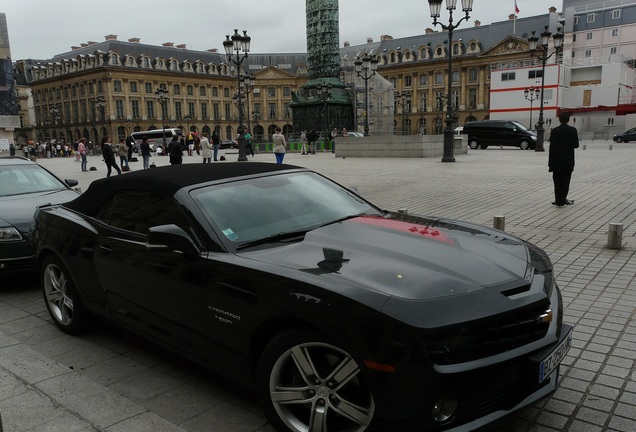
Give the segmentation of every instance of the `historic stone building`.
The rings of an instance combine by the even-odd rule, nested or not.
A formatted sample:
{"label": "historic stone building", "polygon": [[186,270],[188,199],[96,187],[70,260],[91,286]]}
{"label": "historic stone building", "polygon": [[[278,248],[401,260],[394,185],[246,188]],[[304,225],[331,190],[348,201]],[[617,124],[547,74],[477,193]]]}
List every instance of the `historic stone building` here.
{"label": "historic stone building", "polygon": [[[175,126],[201,132],[218,129],[223,139],[236,137],[239,110],[236,104],[237,72],[222,52],[189,50],[186,46],[166,43],[162,46],[144,45],[136,38],[121,41],[114,35],[108,35],[103,42],[88,42],[45,60],[21,60],[16,62],[14,69],[19,86],[30,90],[21,92],[33,101],[24,104],[20,114],[23,119],[34,118],[33,125],[23,121],[24,127],[16,132],[18,141],[53,139],[69,141],[84,137],[96,144],[107,133],[114,139],[124,137],[133,131]],[[459,124],[489,117],[490,71],[498,65],[529,59],[527,39],[533,29],[540,32],[549,19],[549,14],[483,25],[478,22],[455,31],[452,46],[448,47],[448,33],[426,30],[424,34],[400,39],[383,36],[376,42],[353,46],[346,42],[340,50],[342,72],[341,77],[354,96],[356,124],[362,130],[364,83],[353,71],[353,61],[367,52],[379,58],[378,74],[369,82],[371,134],[437,134],[442,132],[448,68],[447,50],[451,49],[453,57],[452,82],[452,102],[457,110]],[[287,133],[296,132],[289,106],[293,95],[308,81],[307,54],[250,54],[239,73],[254,75],[255,85],[243,100],[246,105],[243,110],[255,137],[267,141],[278,125]],[[165,105],[155,96],[160,86],[168,90]],[[342,125],[330,124],[324,123],[327,130]]]}

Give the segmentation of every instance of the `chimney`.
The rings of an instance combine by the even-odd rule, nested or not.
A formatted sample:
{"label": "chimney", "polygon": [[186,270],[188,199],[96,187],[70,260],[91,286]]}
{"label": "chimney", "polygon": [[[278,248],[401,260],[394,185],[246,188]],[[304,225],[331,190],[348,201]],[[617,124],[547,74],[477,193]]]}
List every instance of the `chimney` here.
{"label": "chimney", "polygon": [[509,14],[509,21],[513,21],[515,18],[515,14]]}
{"label": "chimney", "polygon": [[474,22],[474,26],[476,27],[480,27],[481,23],[479,20],[475,20]]}
{"label": "chimney", "polygon": [[557,8],[553,6],[549,8],[549,12],[552,13],[553,13],[557,12]]}
{"label": "chimney", "polygon": [[94,45],[98,43],[94,41],[88,41],[87,43],[90,47],[90,45]]}
{"label": "chimney", "polygon": [[140,38],[132,38],[128,39],[128,42],[133,43],[140,43]]}
{"label": "chimney", "polygon": [[390,35],[381,35],[380,40],[381,38],[381,41],[393,40],[393,37]]}
{"label": "chimney", "polygon": [[106,35],[105,38],[106,41],[117,41],[117,35],[111,34],[110,35]]}
{"label": "chimney", "polygon": [[351,47],[350,46],[350,42],[349,41],[345,41],[344,43],[344,47],[347,48]]}
{"label": "chimney", "polygon": [[435,31],[431,28],[426,28],[425,30],[425,34],[433,34],[434,32]]}
{"label": "chimney", "polygon": [[369,44],[373,43],[373,38],[369,37],[367,37],[367,44]]}
{"label": "chimney", "polygon": [[181,49],[186,49],[186,44],[180,44],[175,47]]}
{"label": "chimney", "polygon": [[208,49],[207,52],[213,53],[217,53],[218,51],[218,49],[216,48],[211,48],[213,49]]}
{"label": "chimney", "polygon": [[71,46],[71,50],[73,51],[78,50],[81,48],[77,46]]}
{"label": "chimney", "polygon": [[79,45],[83,48],[88,46],[90,45],[86,43],[82,43]]}
{"label": "chimney", "polygon": [[166,42],[162,44],[162,46],[167,47],[174,47],[174,43],[172,42]]}

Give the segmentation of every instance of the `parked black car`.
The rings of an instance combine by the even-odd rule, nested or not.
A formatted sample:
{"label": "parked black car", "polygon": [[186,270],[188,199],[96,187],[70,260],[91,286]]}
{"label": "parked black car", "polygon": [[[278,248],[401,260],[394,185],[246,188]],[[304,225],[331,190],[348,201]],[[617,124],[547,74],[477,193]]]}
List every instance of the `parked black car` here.
{"label": "parked black car", "polygon": [[220,149],[238,149],[239,147],[238,142],[234,140],[223,140],[220,145]]}
{"label": "parked black car", "polygon": [[441,218],[384,212],[348,189],[306,168],[266,163],[231,163],[215,165],[191,164],[162,167],[94,181],[85,193],[70,203],[39,209],[35,231],[43,297],[55,324],[66,333],[77,334],[90,324],[89,316],[100,316],[206,365],[256,390],[274,430],[289,432],[401,431],[474,430],[551,394],[557,387],[559,365],[571,344],[572,327],[562,323],[562,301],[549,258],[541,249],[498,230]]}
{"label": "parked black car", "polygon": [[528,129],[520,123],[515,121],[493,120],[484,120],[465,123],[461,133],[467,135],[469,148],[474,149],[480,148],[485,150],[489,145],[498,146],[513,146],[518,147],[523,150],[536,148],[536,143],[537,137],[536,133]]}
{"label": "parked black car", "polygon": [[618,133],[613,136],[613,141],[618,143],[625,142],[636,141],[636,128],[632,128],[628,130],[621,133]]}
{"label": "parked black car", "polygon": [[38,164],[22,157],[12,157],[8,158],[0,158],[0,275],[36,269],[35,251],[30,242],[30,237],[34,224],[34,215],[36,207],[45,204],[55,204],[70,201],[76,198],[79,193],[71,188],[79,183],[75,180],[61,180]]}

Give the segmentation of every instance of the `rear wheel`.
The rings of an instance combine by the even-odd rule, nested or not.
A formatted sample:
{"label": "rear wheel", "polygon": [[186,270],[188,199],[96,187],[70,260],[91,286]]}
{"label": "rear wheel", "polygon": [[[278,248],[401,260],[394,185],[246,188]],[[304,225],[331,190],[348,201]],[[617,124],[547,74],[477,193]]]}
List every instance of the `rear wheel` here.
{"label": "rear wheel", "polygon": [[468,146],[472,149],[478,149],[479,145],[478,141],[476,139],[472,138],[470,140],[469,138]]}
{"label": "rear wheel", "polygon": [[530,145],[529,141],[528,141],[524,139],[524,140],[521,141],[519,145],[520,149],[525,150],[527,150],[530,146]]}
{"label": "rear wheel", "polygon": [[268,419],[276,430],[282,432],[362,432],[368,429],[373,419],[375,408],[374,399],[357,363],[349,353],[328,341],[316,332],[288,331],[280,334],[271,341],[264,351],[258,366],[257,376],[259,397]]}
{"label": "rear wheel", "polygon": [[88,311],[81,302],[69,272],[58,257],[54,256],[49,256],[44,261],[41,267],[40,278],[45,303],[50,315],[57,326],[63,331],[70,334],[79,334],[87,328],[90,317]]}

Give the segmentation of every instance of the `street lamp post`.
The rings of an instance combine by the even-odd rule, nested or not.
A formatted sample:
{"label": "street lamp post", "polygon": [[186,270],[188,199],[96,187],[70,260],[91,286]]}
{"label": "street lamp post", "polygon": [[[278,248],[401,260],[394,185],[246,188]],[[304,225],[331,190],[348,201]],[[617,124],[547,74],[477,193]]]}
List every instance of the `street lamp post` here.
{"label": "street lamp post", "polygon": [[452,104],[452,50],[453,32],[462,22],[470,18],[469,14],[472,10],[473,0],[462,0],[462,11],[466,14],[455,24],[453,24],[453,12],[456,8],[457,0],[446,0],[446,8],[449,12],[449,21],[448,25],[443,24],[437,20],[440,16],[442,4],[443,0],[429,0],[430,13],[433,20],[433,26],[440,25],[442,29],[448,31],[448,76],[447,101],[446,127],[444,131],[444,148],[442,162],[455,162],[454,154],[454,134],[453,125],[455,121]]}
{"label": "street lamp post", "polygon": [[[106,106],[105,98],[101,96],[98,96],[95,100],[95,105],[98,109],[100,116],[102,124],[105,122],[105,104]],[[99,145],[99,142],[95,144]]]}
{"label": "street lamp post", "polygon": [[364,117],[364,136],[369,136],[369,130],[368,111],[369,107],[368,96],[369,91],[368,84],[369,79],[375,75],[376,73],[379,60],[366,52],[361,59],[359,56],[354,63],[357,76],[364,80],[365,86],[365,94]]}
{"label": "street lamp post", "polygon": [[[57,104],[52,104],[50,108],[50,112],[51,114],[54,127],[53,126],[54,132],[57,127],[59,118],[60,118],[59,108]],[[60,136],[58,136],[58,140],[60,140]]]}
{"label": "street lamp post", "polygon": [[165,107],[168,96],[168,92],[164,85],[161,85],[155,92],[155,96],[158,102],[160,103],[162,112],[162,137],[163,149],[165,152],[167,142],[166,138],[165,129],[165,119],[166,111]]}
{"label": "street lamp post", "polygon": [[[226,39],[223,44],[228,61],[236,65],[237,69],[237,84],[239,119],[239,125],[237,131],[239,135],[244,128],[243,123],[243,110],[242,99],[241,76],[241,63],[249,56],[251,37],[247,35],[247,31],[243,30],[243,35],[238,34],[238,29],[234,29],[234,33],[232,36],[226,35]],[[239,141],[239,156],[238,161],[247,161],[245,145],[245,139]]]}
{"label": "street lamp post", "polygon": [[126,123],[128,135],[129,137],[132,133],[132,128],[134,123],[133,119],[129,117],[128,119],[127,117]]}
{"label": "street lamp post", "polygon": [[253,90],[255,85],[255,75],[251,74],[247,76],[242,76],[241,79],[246,97],[247,121],[247,128],[250,134],[252,134],[250,119],[249,110],[250,110],[249,95]]}
{"label": "street lamp post", "polygon": [[323,100],[322,123],[322,129],[326,135],[323,139],[323,152],[325,148],[324,138],[328,138],[330,132],[328,129],[328,117],[327,102],[331,95],[333,90],[331,83],[325,86],[319,85],[316,87],[317,95]]}
{"label": "street lamp post", "polygon": [[[561,27],[557,29],[557,33],[553,35],[548,30],[549,26],[545,26],[545,30],[540,34],[541,46],[541,53],[537,55],[537,49],[539,41],[539,37],[535,35],[536,31],[532,31],[532,35],[528,38],[530,54],[541,61],[542,65],[540,105],[539,118],[536,130],[537,135],[536,152],[544,152],[544,137],[545,133],[544,124],[544,111],[545,73],[546,61],[555,54],[558,54],[562,51],[564,35],[561,31]],[[548,55],[548,45],[550,37],[552,35],[555,51]]]}
{"label": "street lamp post", "polygon": [[525,99],[530,101],[530,129],[532,129],[532,118],[533,102],[539,98],[541,90],[533,86],[524,90],[524,95]]}
{"label": "street lamp post", "polygon": [[405,132],[406,116],[406,112],[405,108],[407,103],[407,99],[409,95],[407,92],[397,92],[395,95],[395,99],[398,106],[401,106],[401,110],[402,122],[401,129],[402,135],[406,135]]}
{"label": "street lamp post", "polygon": [[183,119],[186,121],[187,127],[186,136],[191,132],[190,128],[190,124],[192,121],[192,117],[190,114],[186,114]]}

